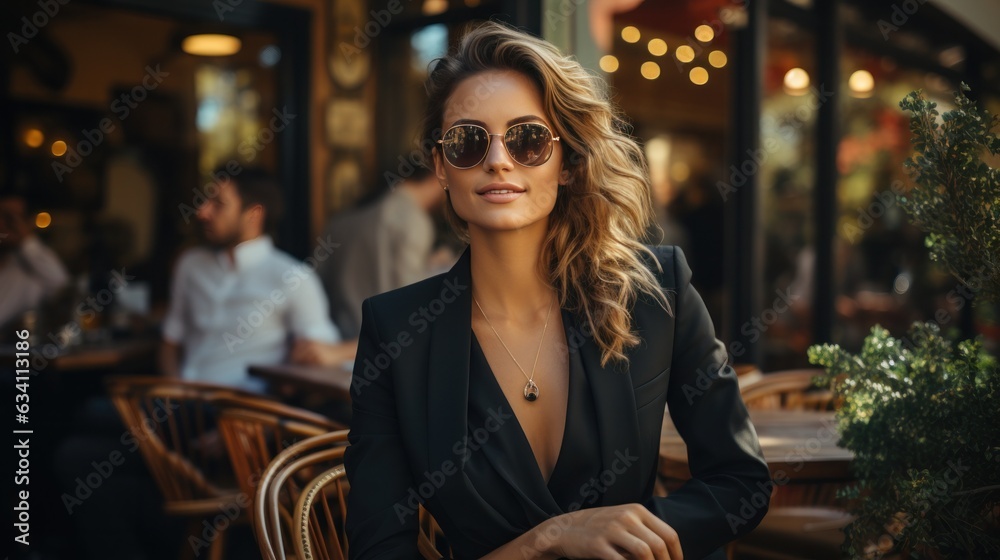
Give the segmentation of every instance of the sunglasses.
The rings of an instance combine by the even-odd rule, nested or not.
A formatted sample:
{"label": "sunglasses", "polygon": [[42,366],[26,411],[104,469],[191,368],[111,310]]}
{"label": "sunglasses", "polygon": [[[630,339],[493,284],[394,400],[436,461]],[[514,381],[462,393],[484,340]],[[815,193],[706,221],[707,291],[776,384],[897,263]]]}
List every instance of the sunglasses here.
{"label": "sunglasses", "polygon": [[476,166],[484,160],[489,150],[492,136],[502,136],[504,145],[511,158],[520,165],[531,167],[541,165],[547,162],[553,151],[552,143],[561,139],[553,136],[549,128],[540,123],[520,123],[509,127],[504,134],[490,134],[483,126],[472,124],[460,124],[449,128],[437,142],[442,145],[442,151],[446,160],[454,167],[460,169],[468,169]]}

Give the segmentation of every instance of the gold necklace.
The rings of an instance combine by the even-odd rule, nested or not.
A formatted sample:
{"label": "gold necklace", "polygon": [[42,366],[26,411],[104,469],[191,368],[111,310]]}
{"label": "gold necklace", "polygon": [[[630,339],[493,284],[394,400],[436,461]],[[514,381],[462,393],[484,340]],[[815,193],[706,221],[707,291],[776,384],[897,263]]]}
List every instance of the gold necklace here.
{"label": "gold necklace", "polygon": [[539,396],[539,389],[533,380],[535,369],[541,346],[544,340],[544,335],[546,331],[552,306],[551,300],[547,313],[545,322],[534,362],[532,367],[532,371],[530,376],[525,372],[504,342],[492,324],[483,310],[477,299],[473,296],[474,301],[486,320],[489,326],[519,369],[523,375],[527,378],[527,382],[524,388],[523,394],[525,399],[529,401],[535,401]]}

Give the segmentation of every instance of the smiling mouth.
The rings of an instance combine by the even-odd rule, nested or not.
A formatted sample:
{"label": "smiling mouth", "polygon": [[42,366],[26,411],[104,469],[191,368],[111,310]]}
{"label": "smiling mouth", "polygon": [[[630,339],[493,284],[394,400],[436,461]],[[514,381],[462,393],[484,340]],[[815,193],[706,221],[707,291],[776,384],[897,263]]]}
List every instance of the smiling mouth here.
{"label": "smiling mouth", "polygon": [[490,189],[492,190],[485,191],[479,194],[500,194],[519,193],[524,191],[520,191],[511,189]]}

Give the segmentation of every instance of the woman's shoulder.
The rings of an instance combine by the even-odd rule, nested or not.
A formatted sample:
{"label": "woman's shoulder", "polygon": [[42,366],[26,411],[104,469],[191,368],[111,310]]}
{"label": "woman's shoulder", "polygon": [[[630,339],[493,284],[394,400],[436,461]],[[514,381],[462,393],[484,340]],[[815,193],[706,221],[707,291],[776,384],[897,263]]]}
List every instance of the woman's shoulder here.
{"label": "woman's shoulder", "polygon": [[690,280],[691,272],[684,253],[681,247],[676,245],[661,245],[643,244],[655,258],[656,262],[646,251],[640,251],[640,256],[645,264],[657,278],[663,288],[676,289],[682,284]]}
{"label": "woman's shoulder", "polygon": [[371,310],[380,321],[395,318],[399,318],[406,322],[408,317],[414,313],[419,313],[422,307],[426,309],[431,307],[449,303],[469,287],[466,283],[460,282],[453,272],[443,272],[419,281],[363,299],[362,307],[370,306]]}

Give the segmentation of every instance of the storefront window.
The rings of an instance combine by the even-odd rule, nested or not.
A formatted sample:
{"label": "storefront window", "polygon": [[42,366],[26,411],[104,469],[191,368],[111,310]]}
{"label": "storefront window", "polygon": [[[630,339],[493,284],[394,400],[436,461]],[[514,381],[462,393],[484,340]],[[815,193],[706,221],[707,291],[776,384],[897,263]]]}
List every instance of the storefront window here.
{"label": "storefront window", "polygon": [[932,321],[937,316],[948,318],[940,324],[944,330],[958,325],[960,309],[945,295],[958,284],[944,269],[931,261],[924,243],[925,234],[910,223],[910,218],[898,203],[898,196],[909,190],[912,183],[902,164],[911,154],[909,116],[899,108],[899,101],[911,91],[921,88],[943,113],[951,108],[952,92],[958,87],[937,74],[903,68],[891,59],[848,46],[841,61],[842,133],[837,154],[838,180],[835,246],[835,313],[833,341],[855,351],[874,324],[879,324],[901,337],[914,320]]}
{"label": "storefront window", "polygon": [[763,311],[756,321],[748,317],[741,331],[749,344],[759,343],[756,338],[762,339],[762,366],[767,370],[801,367],[806,359],[806,350],[812,342],[812,309],[815,262],[813,223],[816,119],[819,107],[829,100],[824,84],[816,83],[815,46],[812,33],[796,23],[785,19],[770,18],[767,27],[767,51],[764,69],[759,155],[742,157],[750,163],[761,159],[759,182],[764,251]]}

